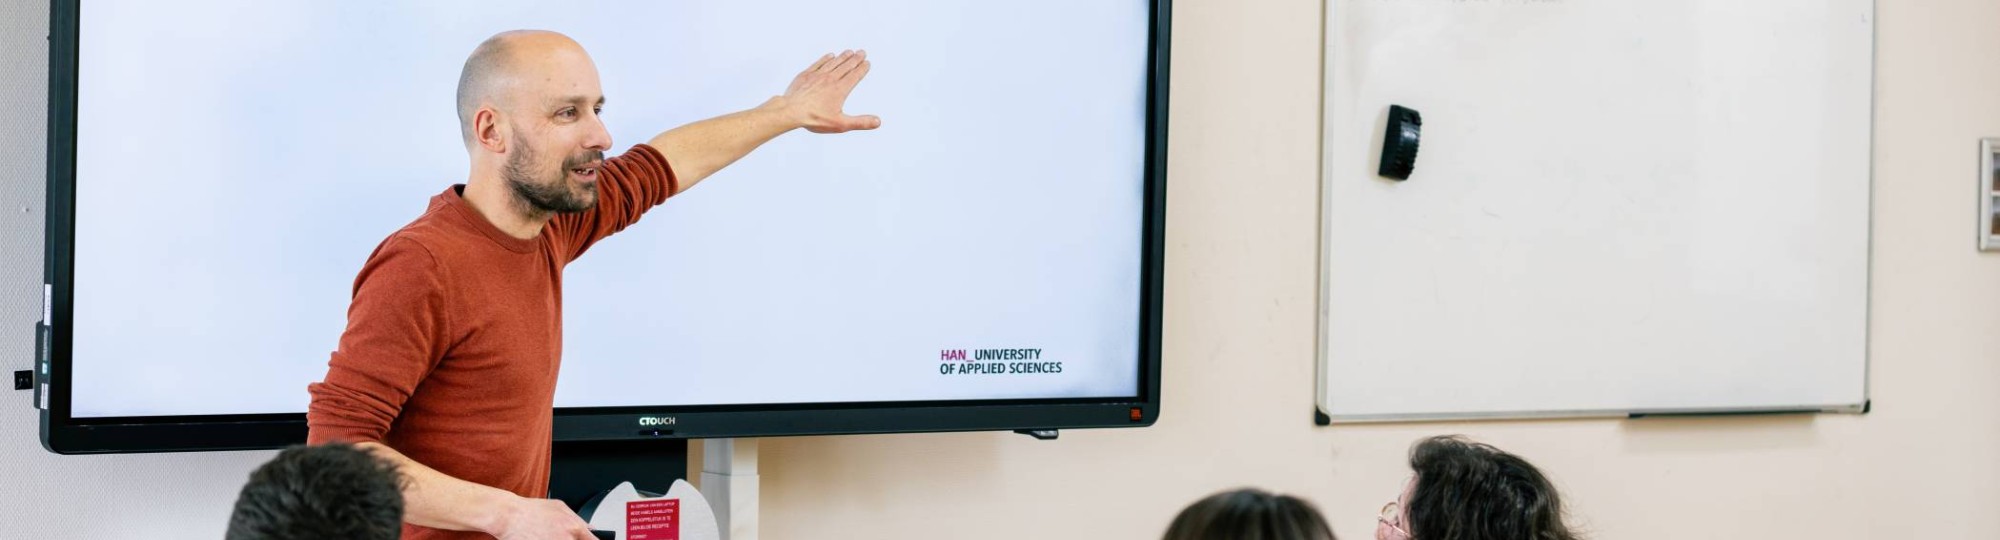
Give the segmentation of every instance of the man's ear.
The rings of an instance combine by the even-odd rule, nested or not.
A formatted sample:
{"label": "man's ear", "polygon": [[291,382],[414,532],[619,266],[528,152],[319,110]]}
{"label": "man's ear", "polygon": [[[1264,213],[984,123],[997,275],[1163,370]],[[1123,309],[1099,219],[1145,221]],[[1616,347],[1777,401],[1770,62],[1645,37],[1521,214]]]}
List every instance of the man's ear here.
{"label": "man's ear", "polygon": [[498,114],[491,106],[482,106],[476,112],[473,121],[473,135],[475,143],[493,153],[505,153],[508,142],[503,134],[507,131],[502,128]]}

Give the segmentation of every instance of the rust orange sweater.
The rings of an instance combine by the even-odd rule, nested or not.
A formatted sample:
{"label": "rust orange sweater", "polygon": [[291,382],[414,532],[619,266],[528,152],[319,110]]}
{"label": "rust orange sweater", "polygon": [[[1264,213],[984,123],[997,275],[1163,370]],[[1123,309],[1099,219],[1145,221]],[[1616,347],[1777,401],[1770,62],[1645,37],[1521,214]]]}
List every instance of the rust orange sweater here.
{"label": "rust orange sweater", "polygon": [[[323,381],[309,385],[308,443],[376,441],[452,477],[536,498],[547,496],[554,395],[561,358],[562,268],[599,240],[626,227],[678,189],[665,157],[643,144],[608,160],[600,170],[597,207],[585,212],[556,216],[535,239],[522,240],[503,233],[463,200],[457,185],[434,197],[424,215],[389,236],[371,254],[356,279],[346,325]],[[405,539],[491,538],[483,534],[442,531],[405,525]]]}

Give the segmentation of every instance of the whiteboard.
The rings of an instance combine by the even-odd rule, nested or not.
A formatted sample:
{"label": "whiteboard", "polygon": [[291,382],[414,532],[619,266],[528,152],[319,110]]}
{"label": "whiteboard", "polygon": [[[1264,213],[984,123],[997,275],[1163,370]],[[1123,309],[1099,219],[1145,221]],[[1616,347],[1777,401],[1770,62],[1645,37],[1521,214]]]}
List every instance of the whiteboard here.
{"label": "whiteboard", "polygon": [[[1863,411],[1866,405],[1873,15],[1871,0],[1329,0],[1326,9],[1319,394],[1320,411],[1335,421],[1777,411]],[[1409,180],[1400,182],[1376,175],[1389,105],[1412,107],[1423,116],[1421,149]]]}

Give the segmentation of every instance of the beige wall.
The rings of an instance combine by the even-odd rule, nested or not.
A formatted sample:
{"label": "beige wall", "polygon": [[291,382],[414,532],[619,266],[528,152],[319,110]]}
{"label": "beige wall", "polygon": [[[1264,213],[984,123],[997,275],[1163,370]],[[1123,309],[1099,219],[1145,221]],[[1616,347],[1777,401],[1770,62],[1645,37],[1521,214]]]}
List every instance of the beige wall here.
{"label": "beige wall", "polygon": [[1760,538],[2000,538],[2000,270],[2000,257],[1974,251],[1976,139],[2000,133],[2000,2],[1879,0],[1871,414],[1860,416],[1672,420],[1463,423],[1324,428],[1312,426],[1321,3],[1309,0],[1182,0],[1175,9],[1163,419],[1152,429],[1065,432],[1056,443],[997,433],[774,439],[762,444],[763,533],[765,538],[1142,538],[1156,535],[1180,506],[1216,489],[1248,484],[1304,494],[1320,504],[1343,539],[1371,538],[1374,513],[1406,476],[1402,455],[1413,438],[1443,432],[1467,433],[1527,456],[1551,472],[1566,490],[1578,519],[1601,539]]}
{"label": "beige wall", "polygon": [[[1402,452],[1411,439],[1438,432],[1468,433],[1524,454],[1553,472],[1599,539],[1762,538],[2000,538],[2000,277],[2000,257],[1973,252],[1975,139],[2000,132],[2000,2],[1985,0],[1880,0],[1873,390],[1871,415],[1629,422],[1578,421],[1317,428],[1312,425],[1320,2],[1311,0],[1181,0],[1177,8],[1163,419],[1149,430],[1068,431],[1055,443],[998,433],[774,439],[762,444],[764,538],[1143,538],[1155,535],[1178,507],[1212,490],[1248,483],[1303,494],[1322,504],[1343,539],[1368,539],[1374,512],[1403,479]],[[0,410],[0,538],[218,538],[241,478],[270,452],[75,457],[49,455],[34,443],[35,418],[26,393],[11,393]],[[30,326],[38,316],[46,3],[36,0],[0,6],[0,140],[0,163],[8,164],[0,193],[0,367],[26,369]]]}

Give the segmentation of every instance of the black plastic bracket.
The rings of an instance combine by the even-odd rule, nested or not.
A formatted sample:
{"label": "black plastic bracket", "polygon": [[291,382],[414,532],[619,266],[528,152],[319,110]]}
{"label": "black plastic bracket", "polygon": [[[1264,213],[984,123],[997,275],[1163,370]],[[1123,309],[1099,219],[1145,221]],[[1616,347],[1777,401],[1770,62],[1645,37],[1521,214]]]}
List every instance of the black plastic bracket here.
{"label": "black plastic bracket", "polygon": [[1018,429],[1013,432],[1033,437],[1038,440],[1056,440],[1059,435],[1059,430],[1055,429]]}

